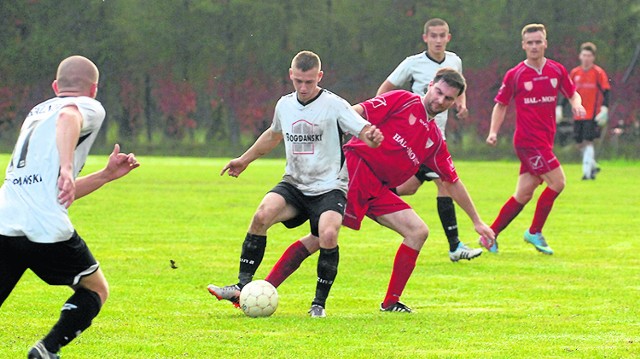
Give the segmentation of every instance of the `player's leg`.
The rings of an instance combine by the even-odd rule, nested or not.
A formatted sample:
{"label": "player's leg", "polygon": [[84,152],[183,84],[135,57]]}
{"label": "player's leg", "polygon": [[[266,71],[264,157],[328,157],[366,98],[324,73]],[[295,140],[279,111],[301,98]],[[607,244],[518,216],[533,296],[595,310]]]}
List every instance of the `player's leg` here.
{"label": "player's leg", "polygon": [[108,295],[108,284],[97,262],[84,242],[75,232],[71,239],[64,242],[44,245],[36,243],[32,246],[30,266],[34,273],[50,285],[68,285],[74,290],[74,294],[68,298],[62,308],[58,321],[41,341],[32,348],[31,352],[37,352],[44,346],[50,353],[56,353],[90,326],[93,320],[98,314]]}
{"label": "player's leg", "polygon": [[538,200],[533,220],[530,228],[526,231],[524,236],[526,241],[532,244],[539,251],[545,254],[553,254],[553,250],[548,245],[545,239],[542,235],[542,230],[556,199],[565,187],[566,178],[563,170],[560,166],[540,176],[547,186],[543,191]]}
{"label": "player's leg", "polygon": [[600,170],[595,159],[594,139],[598,137],[597,124],[595,120],[585,121],[584,149],[583,162],[583,174],[587,174],[589,179],[595,179],[596,175]]}
{"label": "player's leg", "polygon": [[20,239],[7,237],[0,235],[0,308],[15,287],[21,277],[27,269],[27,265],[24,260],[26,255],[21,251],[19,242],[27,241],[27,239],[23,237]]}
{"label": "player's leg", "polygon": [[394,193],[400,196],[411,195],[415,194],[420,187],[424,183],[417,176],[413,176],[398,187],[391,189]]}
{"label": "player's leg", "polygon": [[288,247],[268,274],[264,279],[277,288],[292,274],[296,271],[304,260],[319,249],[319,238],[309,233],[308,235],[293,243]]}
{"label": "player's leg", "polygon": [[448,193],[441,180],[438,178],[433,180],[437,187],[437,208],[440,220],[449,244],[449,257],[451,261],[456,262],[462,259],[470,260],[479,256],[483,253],[481,249],[474,249],[467,246],[459,240],[458,229],[455,207],[453,200]]}
{"label": "player's leg", "polygon": [[582,179],[587,180],[591,178],[590,171],[589,157],[586,150],[587,146],[585,139],[586,129],[585,125],[587,121],[585,120],[574,120],[574,138],[576,142],[578,150],[579,150],[582,156],[582,170],[583,174]]}
{"label": "player's leg", "polygon": [[[317,225],[319,237],[319,254],[317,266],[317,274],[316,293],[309,312],[312,317],[322,317],[326,316],[325,312],[326,302],[330,291],[338,272],[339,256],[338,235],[343,217],[341,208],[346,204],[346,200],[343,193],[336,191],[326,194],[327,198],[322,205],[327,210],[320,214],[319,218],[313,215],[310,221],[317,221]],[[333,205],[336,203],[343,203],[340,208],[332,209],[327,209],[329,205]]]}
{"label": "player's leg", "polygon": [[427,226],[412,208],[408,208],[399,211],[382,215],[376,217],[377,221],[384,226],[389,228],[400,234],[403,238],[403,242],[398,249],[394,260],[392,273],[386,295],[381,307],[381,311],[390,311],[411,312],[411,309],[399,301],[401,295],[415,267],[419,253],[425,242],[429,232]]}
{"label": "player's leg", "polygon": [[479,237],[479,243],[489,251],[495,253],[498,251],[497,237],[517,216],[531,199],[535,190],[541,184],[541,178],[524,171],[521,167],[521,173],[518,179],[514,195],[507,200],[501,208],[498,215],[490,227],[494,231],[496,239],[492,241],[484,237]]}
{"label": "player's leg", "polygon": [[[291,188],[283,183],[280,183],[265,195],[253,217],[248,231],[243,242],[239,262],[238,283],[221,287],[211,284],[207,287],[208,291],[219,300],[230,300],[236,307],[239,306],[239,296],[241,288],[251,281],[263,259],[266,246],[267,238],[266,234],[268,229],[276,223],[289,221],[296,218],[298,211],[290,202],[295,201],[295,197]],[[292,225],[286,225],[289,227],[299,225],[305,221],[297,221]]]}

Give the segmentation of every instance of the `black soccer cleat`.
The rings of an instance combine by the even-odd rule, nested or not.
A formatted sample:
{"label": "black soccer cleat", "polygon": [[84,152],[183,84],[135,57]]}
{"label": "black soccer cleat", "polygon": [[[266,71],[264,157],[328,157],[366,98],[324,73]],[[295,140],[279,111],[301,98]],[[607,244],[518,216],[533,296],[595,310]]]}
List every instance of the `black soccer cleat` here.
{"label": "black soccer cleat", "polygon": [[385,312],[399,312],[412,313],[412,312],[411,308],[410,308],[401,302],[397,301],[399,302],[397,302],[390,306],[385,308],[383,307],[383,303],[380,304],[380,311]]}

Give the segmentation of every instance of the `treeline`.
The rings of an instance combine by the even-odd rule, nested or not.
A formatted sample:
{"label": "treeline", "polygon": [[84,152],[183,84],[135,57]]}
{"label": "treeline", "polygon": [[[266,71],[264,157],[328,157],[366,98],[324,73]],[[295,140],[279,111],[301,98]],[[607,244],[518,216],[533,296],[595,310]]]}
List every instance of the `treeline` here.
{"label": "treeline", "polygon": [[477,1],[469,0],[428,1],[405,0],[93,0],[22,0],[0,2],[0,138],[5,149],[11,145],[20,124],[30,106],[51,95],[50,85],[58,62],[68,55],[81,54],[93,59],[101,70],[100,99],[109,114],[101,138],[161,151],[189,153],[199,146],[208,154],[227,155],[244,147],[270,123],[274,104],[281,95],[292,90],[287,75],[290,59],[300,49],[314,50],[322,57],[325,74],[322,85],[353,102],[373,96],[379,84],[405,56],[425,50],[420,35],[424,22],[430,17],[442,17],[449,22],[453,36],[448,48],[461,56],[469,84],[469,106],[472,117],[465,123],[452,122],[452,130],[482,136],[486,133],[493,98],[506,69],[523,59],[519,31],[525,23],[540,22],[547,24],[549,43],[548,55],[570,67],[577,65],[577,48],[582,41],[593,41],[599,46],[598,61],[610,74],[614,83],[613,98],[618,105],[612,115],[629,127],[638,121],[640,70],[635,71],[625,84],[621,80],[640,41],[640,6],[636,0],[606,0],[584,3],[566,0],[546,0],[526,1],[500,0]]}

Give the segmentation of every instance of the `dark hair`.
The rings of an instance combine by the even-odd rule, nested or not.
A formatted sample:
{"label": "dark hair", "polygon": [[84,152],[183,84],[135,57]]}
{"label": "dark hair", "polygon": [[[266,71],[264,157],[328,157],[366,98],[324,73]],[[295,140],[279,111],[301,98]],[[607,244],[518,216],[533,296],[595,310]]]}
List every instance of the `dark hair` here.
{"label": "dark hair", "polygon": [[580,50],[582,51],[585,50],[590,51],[594,56],[596,53],[597,48],[595,44],[591,42],[585,42],[580,46]]}
{"label": "dark hair", "polygon": [[466,88],[466,82],[463,76],[459,72],[452,68],[447,67],[439,69],[433,80],[434,84],[440,81],[444,81],[446,84],[459,90],[458,95],[459,96],[463,94]]}
{"label": "dark hair", "polygon": [[318,55],[311,51],[305,51],[301,51],[292,59],[291,67],[298,69],[304,72],[308,71],[314,68],[321,70],[321,63],[320,59]]}
{"label": "dark hair", "polygon": [[446,26],[448,31],[449,26],[447,22],[442,19],[438,18],[434,18],[427,21],[424,26],[424,34],[427,34],[428,32],[429,27],[442,26]]}

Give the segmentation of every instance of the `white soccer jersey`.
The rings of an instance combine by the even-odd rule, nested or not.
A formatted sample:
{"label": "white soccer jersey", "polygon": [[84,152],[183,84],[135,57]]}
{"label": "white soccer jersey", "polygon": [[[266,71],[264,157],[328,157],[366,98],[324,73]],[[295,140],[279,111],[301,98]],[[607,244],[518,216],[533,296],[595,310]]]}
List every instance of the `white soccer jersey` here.
{"label": "white soccer jersey", "polygon": [[306,195],[311,196],[319,195],[337,189],[347,193],[348,175],[344,162],[342,148],[342,133],[349,133],[357,136],[362,130],[369,123],[354,111],[349,103],[340,97],[326,90],[322,89],[317,97],[305,105],[299,103],[296,92],[283,96],[277,103],[271,128],[275,132],[282,133],[285,142],[286,158],[286,167],[283,180],[293,185]]}
{"label": "white soccer jersey", "polygon": [[[429,57],[427,52],[416,54],[405,58],[388,77],[387,80],[397,87],[401,87],[409,81],[411,84],[411,91],[422,96],[427,92],[429,83],[433,80],[438,70],[444,67],[450,67],[462,73],[462,61],[454,52],[445,51],[445,59],[440,63]],[[436,115],[436,122],[444,137],[448,113],[448,110]]]}
{"label": "white soccer jersey", "polygon": [[80,136],[74,155],[74,177],[80,172],[105,116],[105,110],[99,102],[89,97],[64,97],[53,98],[36,106],[31,110],[23,124],[7,170],[4,183],[0,189],[0,234],[7,236],[25,236],[31,241],[41,243],[53,243],[67,240],[72,236],[74,229],[68,215],[67,209],[59,203],[57,198],[59,193],[57,183],[60,165],[56,137],[56,126],[59,112],[63,107],[74,105],[78,108],[83,118]]}

